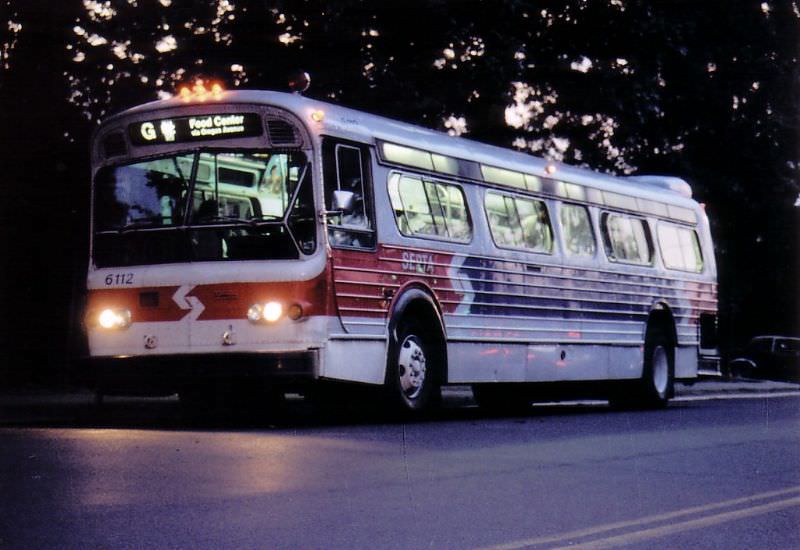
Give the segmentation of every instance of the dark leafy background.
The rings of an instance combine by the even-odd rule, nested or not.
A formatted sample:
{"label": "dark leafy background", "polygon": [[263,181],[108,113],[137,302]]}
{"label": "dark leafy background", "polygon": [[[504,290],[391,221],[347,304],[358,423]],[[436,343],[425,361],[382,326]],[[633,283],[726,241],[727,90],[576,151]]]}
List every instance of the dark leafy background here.
{"label": "dark leafy background", "polygon": [[313,75],[308,95],[484,141],[617,174],[666,173],[687,178],[711,217],[719,269],[723,341],[730,351],[758,333],[798,333],[798,214],[800,210],[800,72],[800,9],[796,0],[642,1],[621,0],[483,1],[406,0],[402,2],[231,0],[0,0],[0,227],[2,231],[0,383],[68,381],[68,359],[81,354],[80,308],[87,253],[88,137],[100,117],[174,92],[179,85],[204,77],[220,79],[228,87],[284,89],[289,74],[302,67]]}

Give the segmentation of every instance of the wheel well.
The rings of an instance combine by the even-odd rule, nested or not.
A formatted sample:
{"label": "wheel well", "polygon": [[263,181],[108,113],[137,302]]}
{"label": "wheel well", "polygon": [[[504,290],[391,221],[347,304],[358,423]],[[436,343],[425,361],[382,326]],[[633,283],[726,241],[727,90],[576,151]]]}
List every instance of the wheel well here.
{"label": "wheel well", "polygon": [[660,329],[669,338],[670,342],[673,346],[677,346],[677,336],[674,318],[672,313],[668,306],[664,304],[658,304],[657,308],[651,311],[647,322],[646,333],[646,339],[650,332],[656,329]]}
{"label": "wheel well", "polygon": [[411,320],[420,325],[425,334],[432,335],[435,339],[433,343],[442,369],[440,373],[442,383],[447,382],[447,352],[443,327],[441,317],[431,297],[426,293],[418,290],[408,294],[420,294],[416,296],[404,296],[399,300],[389,326],[390,334],[393,338],[399,324]]}

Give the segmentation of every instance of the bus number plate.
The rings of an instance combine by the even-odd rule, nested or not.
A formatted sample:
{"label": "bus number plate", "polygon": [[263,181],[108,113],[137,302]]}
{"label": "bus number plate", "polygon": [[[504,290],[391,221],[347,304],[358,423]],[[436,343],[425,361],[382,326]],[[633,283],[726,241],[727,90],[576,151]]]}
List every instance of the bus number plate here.
{"label": "bus number plate", "polygon": [[104,280],[106,286],[118,286],[133,285],[134,281],[134,273],[115,273],[115,274],[107,274]]}

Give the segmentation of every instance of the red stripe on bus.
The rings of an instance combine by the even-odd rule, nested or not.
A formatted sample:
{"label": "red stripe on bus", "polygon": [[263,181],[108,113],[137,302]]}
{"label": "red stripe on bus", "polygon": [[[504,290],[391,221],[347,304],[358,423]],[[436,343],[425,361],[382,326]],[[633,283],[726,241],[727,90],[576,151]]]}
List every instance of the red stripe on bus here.
{"label": "red stripe on bus", "polygon": [[[87,308],[87,319],[92,319],[105,309],[127,309],[131,311],[133,322],[177,322],[192,314],[195,309],[202,309],[196,320],[226,320],[245,319],[249,307],[257,303],[263,304],[268,301],[280,301],[286,309],[293,304],[299,304],[303,309],[304,316],[319,315],[329,315],[332,310],[327,283],[327,278],[325,274],[308,281],[253,283],[223,283],[182,287],[174,286],[134,288],[97,289],[88,291]],[[184,288],[185,293],[179,291]]]}

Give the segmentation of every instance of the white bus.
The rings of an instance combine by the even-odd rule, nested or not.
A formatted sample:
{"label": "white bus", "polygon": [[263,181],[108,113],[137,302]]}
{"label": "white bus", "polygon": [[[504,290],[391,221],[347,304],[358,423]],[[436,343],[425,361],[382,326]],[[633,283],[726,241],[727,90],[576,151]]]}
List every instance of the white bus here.
{"label": "white bus", "polygon": [[266,385],[276,391],[303,391],[330,380],[383,387],[391,405],[414,412],[437,404],[443,384],[472,385],[478,403],[488,406],[592,394],[625,404],[664,406],[672,395],[674,382],[720,371],[716,340],[717,286],[713,247],[707,217],[683,180],[652,176],[618,178],[479,143],[292,94],[267,91],[215,91],[145,104],[104,120],[92,139],[91,258],[87,281],[86,325],[90,354],[87,364],[92,384],[101,392],[171,392],[201,400],[218,384]]}

